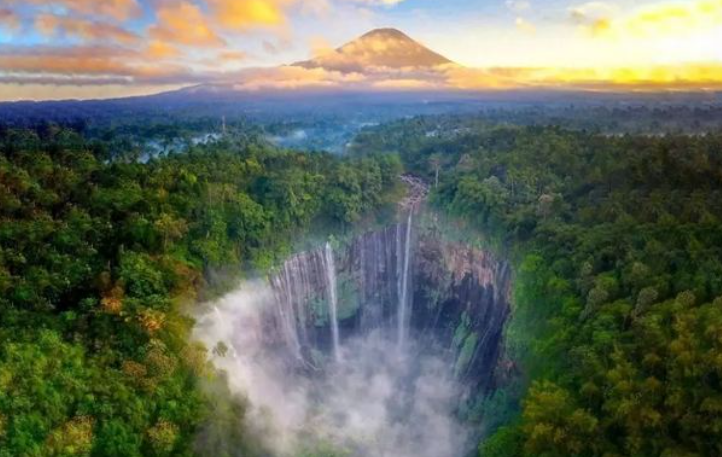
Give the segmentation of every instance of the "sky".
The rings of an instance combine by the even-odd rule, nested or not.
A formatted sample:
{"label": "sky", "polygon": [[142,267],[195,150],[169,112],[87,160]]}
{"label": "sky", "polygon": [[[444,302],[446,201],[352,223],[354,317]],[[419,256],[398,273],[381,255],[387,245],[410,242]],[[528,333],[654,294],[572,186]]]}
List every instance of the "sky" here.
{"label": "sky", "polygon": [[0,100],[84,98],[102,98],[153,93],[206,82],[239,80],[248,87],[251,79],[278,81],[277,87],[364,84],[368,76],[277,67],[321,54],[377,27],[395,27],[459,65],[435,71],[434,76],[395,76],[390,86],[415,88],[437,86],[464,89],[498,89],[536,86],[602,88],[722,89],[722,0],[627,0],[607,1],[539,0],[0,0]]}

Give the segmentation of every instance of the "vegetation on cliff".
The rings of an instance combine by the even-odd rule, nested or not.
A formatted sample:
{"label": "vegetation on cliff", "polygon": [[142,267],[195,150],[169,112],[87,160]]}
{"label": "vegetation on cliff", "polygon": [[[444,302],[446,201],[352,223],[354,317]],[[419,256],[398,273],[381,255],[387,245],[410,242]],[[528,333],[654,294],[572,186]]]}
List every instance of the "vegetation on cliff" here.
{"label": "vegetation on cliff", "polygon": [[433,182],[438,171],[440,181],[431,196],[434,203],[504,241],[516,263],[514,316],[506,334],[510,352],[521,368],[525,387],[518,417],[498,429],[480,447],[483,457],[520,456],[697,456],[722,454],[722,174],[722,135],[608,136],[551,127],[472,125],[447,118],[416,118],[366,132],[357,141],[357,149],[399,151],[406,165]]}

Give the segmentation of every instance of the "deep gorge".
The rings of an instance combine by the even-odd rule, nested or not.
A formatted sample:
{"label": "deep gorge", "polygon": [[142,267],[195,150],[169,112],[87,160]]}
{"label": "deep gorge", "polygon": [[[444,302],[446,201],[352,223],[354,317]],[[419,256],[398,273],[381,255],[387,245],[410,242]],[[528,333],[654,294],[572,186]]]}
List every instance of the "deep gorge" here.
{"label": "deep gorge", "polygon": [[397,223],[340,240],[334,239],[311,250],[296,253],[271,272],[265,281],[245,282],[234,292],[211,305],[209,313],[199,319],[195,336],[212,350],[214,364],[227,372],[232,390],[248,397],[252,408],[250,419],[252,428],[271,437],[267,444],[276,455],[300,455],[305,450],[317,451],[324,446],[358,456],[461,456],[472,450],[479,431],[460,414],[463,405],[489,394],[496,388],[503,349],[502,333],[509,313],[511,273],[510,265],[490,252],[448,239],[436,215],[413,199],[400,206]]}

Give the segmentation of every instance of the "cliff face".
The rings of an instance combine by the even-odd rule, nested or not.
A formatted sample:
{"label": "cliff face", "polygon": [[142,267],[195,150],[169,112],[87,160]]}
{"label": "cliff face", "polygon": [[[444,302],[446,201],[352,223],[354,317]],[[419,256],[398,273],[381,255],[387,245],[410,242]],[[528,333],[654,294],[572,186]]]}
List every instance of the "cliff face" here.
{"label": "cliff face", "polygon": [[[446,240],[438,228],[421,227],[418,215],[381,230],[364,234],[332,250],[333,259],[329,261],[328,250],[323,248],[299,254],[286,261],[270,280],[276,298],[274,307],[268,318],[276,344],[287,348],[294,359],[306,366],[314,366],[316,353],[330,353],[333,349],[333,326],[337,325],[341,344],[354,337],[376,331],[385,333],[400,343],[410,336],[421,349],[431,347],[443,354],[456,378],[475,391],[488,391],[494,388],[494,372],[501,353],[503,328],[509,313],[510,269],[507,263],[494,257],[490,252]],[[332,287],[337,302],[332,306]],[[329,267],[334,267],[333,276],[328,271]]]}
{"label": "cliff face", "polygon": [[511,273],[508,263],[498,259],[490,252],[454,242],[445,241],[432,233],[420,235],[418,244],[414,275],[413,327],[418,329],[425,335],[433,335],[433,339],[446,347],[454,359],[454,374],[475,390],[488,391],[494,388],[494,375],[503,345],[502,340],[503,329],[510,310],[509,306]]}

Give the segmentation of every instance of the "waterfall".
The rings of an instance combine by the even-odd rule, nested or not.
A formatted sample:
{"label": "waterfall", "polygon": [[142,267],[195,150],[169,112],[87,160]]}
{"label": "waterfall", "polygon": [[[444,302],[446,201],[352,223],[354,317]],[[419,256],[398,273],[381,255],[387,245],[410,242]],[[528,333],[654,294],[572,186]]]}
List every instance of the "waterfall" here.
{"label": "waterfall", "polygon": [[[307,297],[310,286],[307,272],[313,265],[313,257],[302,253],[288,259],[277,273],[269,278],[272,289],[276,298],[273,307],[275,317],[273,326],[276,331],[276,337],[285,342],[292,358],[302,364],[306,364],[305,350],[309,344],[309,336],[307,330],[307,323],[308,319],[306,305]],[[268,334],[268,338],[273,339],[274,335]]]}
{"label": "waterfall", "polygon": [[336,361],[340,361],[340,351],[338,317],[337,313],[338,303],[336,289],[336,274],[333,250],[330,244],[327,241],[325,248],[325,262],[327,281],[330,325],[331,329],[333,345],[333,354]]}
{"label": "waterfall", "polygon": [[293,297],[292,282],[287,265],[284,265],[284,269],[283,276],[275,279],[277,283],[276,290],[285,290],[285,304],[282,296],[278,295],[274,309],[277,317],[278,326],[277,328],[296,361],[303,361],[303,356],[301,350],[301,344],[298,336]]}
{"label": "waterfall", "polygon": [[[446,239],[417,208],[407,205],[394,224],[346,239],[341,248],[324,242],[288,258],[263,281],[247,281],[237,290],[211,304],[198,319],[193,335],[209,348],[228,347],[228,351],[208,351],[215,365],[226,372],[231,391],[248,399],[250,409],[247,418],[253,430],[270,430],[267,455],[296,456],[309,444],[323,443],[338,449],[353,449],[354,455],[407,457],[470,456],[466,445],[477,437],[477,429],[469,430],[459,422],[480,401],[517,375],[517,367],[504,351],[503,329],[509,312],[511,270],[507,264],[484,250]],[[495,420],[490,411],[482,419]]]}
{"label": "waterfall", "polygon": [[[411,245],[413,214],[413,206],[409,212],[406,228],[406,234],[404,242],[403,267],[398,279],[400,280],[399,287],[398,316],[398,345],[403,346],[405,342],[408,329],[409,316],[408,315],[409,272],[411,252]],[[400,240],[398,237],[397,241],[400,245]]]}
{"label": "waterfall", "polygon": [[[405,219],[384,229],[365,233],[353,239],[346,250],[335,252],[330,243],[297,254],[287,259],[269,279],[275,297],[274,312],[268,323],[275,331],[267,335],[267,339],[284,343],[291,357],[306,364],[311,363],[313,350],[323,343],[333,361],[342,358],[339,316],[339,306],[351,313],[344,322],[349,335],[387,333],[402,346],[408,338],[412,309],[413,220],[415,216],[411,210]],[[342,298],[338,295],[340,290],[347,291]]]}

